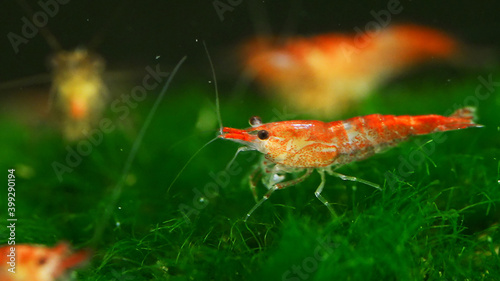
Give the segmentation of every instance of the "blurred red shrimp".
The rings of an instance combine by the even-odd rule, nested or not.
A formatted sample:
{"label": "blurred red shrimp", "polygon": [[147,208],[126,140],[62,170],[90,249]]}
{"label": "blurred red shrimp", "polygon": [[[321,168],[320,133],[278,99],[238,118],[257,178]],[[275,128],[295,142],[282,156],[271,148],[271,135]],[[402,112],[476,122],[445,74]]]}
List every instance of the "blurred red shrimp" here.
{"label": "blurred red shrimp", "polygon": [[89,254],[88,250],[83,250],[73,253],[70,250],[69,245],[63,242],[51,248],[46,246],[22,244],[10,246],[7,245],[0,247],[0,281],[48,281],[61,280],[71,268],[79,266],[88,260]]}
{"label": "blurred red shrimp", "polygon": [[340,115],[357,102],[366,97],[377,87],[388,79],[417,64],[436,59],[452,59],[460,53],[459,43],[445,33],[429,28],[412,25],[396,25],[382,30],[355,35],[347,35],[332,33],[305,38],[299,37],[280,39],[261,37],[248,41],[240,49],[244,68],[271,92],[275,92],[287,103],[297,110],[314,116],[332,118]]}

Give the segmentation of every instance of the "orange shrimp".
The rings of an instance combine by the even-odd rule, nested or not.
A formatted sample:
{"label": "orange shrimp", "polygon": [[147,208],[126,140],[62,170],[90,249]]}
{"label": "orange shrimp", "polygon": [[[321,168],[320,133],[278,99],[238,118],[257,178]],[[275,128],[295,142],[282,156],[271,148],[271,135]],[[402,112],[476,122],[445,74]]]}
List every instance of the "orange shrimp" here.
{"label": "orange shrimp", "polygon": [[0,281],[52,281],[64,276],[65,272],[69,269],[82,264],[88,259],[89,252],[85,250],[79,251],[75,253],[71,253],[68,244],[64,243],[60,243],[52,248],[44,246],[23,244],[11,246],[7,246],[0,247]]}
{"label": "orange shrimp", "polygon": [[[466,107],[456,111],[449,117],[437,115],[401,116],[373,114],[361,117],[356,117],[343,121],[326,122],[311,120],[297,120],[267,123],[263,124],[259,117],[252,117],[249,122],[252,127],[245,129],[223,128],[219,138],[235,141],[244,145],[238,151],[258,150],[266,157],[262,164],[263,172],[268,176],[266,180],[268,191],[264,196],[247,214],[245,220],[276,190],[297,184],[305,179],[316,169],[321,177],[321,183],[314,194],[335,216],[335,212],[321,193],[325,184],[325,172],[331,175],[337,176],[344,180],[357,181],[381,189],[378,185],[364,180],[336,173],[332,169],[351,162],[362,160],[393,146],[413,135],[421,135],[444,131],[455,130],[473,127],[482,127],[473,121],[475,108]],[[305,171],[304,175],[296,179],[283,182],[285,173]],[[252,190],[256,199],[255,186],[251,185]]]}
{"label": "orange shrimp", "polygon": [[325,34],[309,37],[297,37],[285,38],[281,40],[267,37],[258,37],[245,43],[240,52],[243,65],[250,74],[255,76],[258,82],[281,97],[287,104],[300,111],[323,118],[333,118],[341,114],[361,100],[365,98],[377,87],[407,69],[422,62],[440,59],[456,60],[461,51],[461,43],[445,33],[429,28],[413,25],[396,25],[378,31],[347,35],[335,33]]}

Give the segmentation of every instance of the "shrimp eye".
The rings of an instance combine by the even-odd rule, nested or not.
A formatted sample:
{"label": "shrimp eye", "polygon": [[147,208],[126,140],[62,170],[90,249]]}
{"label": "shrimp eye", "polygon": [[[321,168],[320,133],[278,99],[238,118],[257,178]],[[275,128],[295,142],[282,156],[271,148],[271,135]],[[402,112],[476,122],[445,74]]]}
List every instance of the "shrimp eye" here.
{"label": "shrimp eye", "polygon": [[254,116],[250,118],[249,122],[252,127],[253,127],[257,126],[262,125],[262,121],[260,117],[256,116]]}
{"label": "shrimp eye", "polygon": [[265,130],[261,130],[259,131],[258,131],[257,135],[259,139],[264,140],[268,139],[269,137],[269,132]]}

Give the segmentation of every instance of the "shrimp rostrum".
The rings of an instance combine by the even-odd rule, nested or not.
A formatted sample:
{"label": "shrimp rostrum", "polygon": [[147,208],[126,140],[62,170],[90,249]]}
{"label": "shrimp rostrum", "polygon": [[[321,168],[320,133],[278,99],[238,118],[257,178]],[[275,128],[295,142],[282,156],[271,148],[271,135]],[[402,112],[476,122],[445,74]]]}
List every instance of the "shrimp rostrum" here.
{"label": "shrimp rostrum", "polygon": [[[445,131],[463,129],[473,127],[482,127],[473,121],[476,108],[467,107],[456,110],[451,116],[432,115],[402,116],[373,114],[341,121],[326,122],[311,120],[296,120],[267,123],[263,123],[259,117],[251,117],[250,122],[251,127],[246,129],[223,128],[219,138],[235,141],[245,146],[238,148],[238,152],[252,150],[257,150],[265,156],[261,166],[265,174],[264,181],[267,187],[268,191],[247,214],[245,220],[275,191],[294,185],[306,179],[314,170],[318,171],[321,177],[321,182],[315,193],[316,197],[335,215],[334,211],[328,202],[321,194],[325,184],[325,173],[339,177],[343,180],[357,181],[380,189],[379,185],[360,179],[336,173],[333,169],[352,162],[365,159],[375,154],[383,151],[414,135],[422,135]],[[285,181],[287,173],[303,172],[303,176]],[[250,185],[256,199],[255,185]]]}

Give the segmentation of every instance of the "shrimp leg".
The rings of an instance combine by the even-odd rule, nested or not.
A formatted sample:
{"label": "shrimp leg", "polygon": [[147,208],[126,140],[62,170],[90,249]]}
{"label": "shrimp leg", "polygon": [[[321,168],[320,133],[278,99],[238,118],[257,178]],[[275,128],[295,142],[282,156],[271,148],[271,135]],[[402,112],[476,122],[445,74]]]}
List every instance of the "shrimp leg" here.
{"label": "shrimp leg", "polygon": [[263,184],[267,186],[272,186],[282,180],[282,178],[274,179],[274,182],[270,180],[267,183],[263,174],[268,174],[277,175],[280,170],[274,163],[264,160],[261,164],[256,166],[255,168],[249,176],[249,186],[254,198],[255,202],[258,202],[258,197],[256,187],[260,179],[262,179]]}
{"label": "shrimp leg", "polygon": [[253,196],[255,200],[255,202],[258,202],[258,197],[256,187],[262,175],[261,167],[259,166],[255,168],[249,176],[249,186]]}
{"label": "shrimp leg", "polygon": [[324,169],[318,169],[318,173],[320,174],[321,178],[321,182],[319,186],[316,190],[315,192],[315,196],[326,206],[334,218],[338,216],[337,215],[336,213],[330,205],[328,201],[321,195],[321,193],[324,187],[326,181],[325,178]]}
{"label": "shrimp leg", "polygon": [[350,176],[349,176],[335,172],[334,171],[330,169],[326,169],[327,173],[330,175],[338,177],[343,180],[345,181],[346,180],[355,182],[359,182],[369,186],[371,186],[379,190],[382,190],[379,185],[366,180],[361,179],[356,177]]}
{"label": "shrimp leg", "polygon": [[288,181],[281,183],[277,183],[271,186],[268,191],[254,206],[247,214],[244,220],[245,223],[247,220],[256,209],[264,202],[268,199],[274,191],[279,189],[283,189],[289,186],[295,185],[303,181],[309,176],[310,176],[314,169],[312,168],[307,168],[305,173],[301,177]]}

